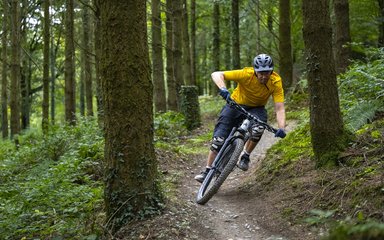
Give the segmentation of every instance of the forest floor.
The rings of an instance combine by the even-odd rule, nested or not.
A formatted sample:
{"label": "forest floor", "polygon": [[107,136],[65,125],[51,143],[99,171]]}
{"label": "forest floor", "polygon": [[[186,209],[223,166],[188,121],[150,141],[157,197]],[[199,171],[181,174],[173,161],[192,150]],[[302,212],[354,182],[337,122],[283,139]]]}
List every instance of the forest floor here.
{"label": "forest floor", "polygon": [[[160,169],[165,179],[166,203],[162,214],[148,220],[133,223],[125,227],[116,235],[116,239],[191,239],[240,240],[244,239],[261,240],[319,240],[326,232],[327,224],[308,224],[305,220],[310,216],[309,212],[314,209],[337,209],[336,216],[342,218],[346,215],[354,215],[360,212],[380,219],[384,217],[380,215],[380,202],[383,197],[378,197],[375,192],[384,182],[384,175],[359,176],[360,187],[355,188],[356,176],[362,168],[353,168],[346,166],[332,170],[319,171],[315,169],[314,161],[309,159],[302,159],[296,164],[288,165],[281,171],[264,176],[260,174],[267,150],[278,140],[270,132],[265,132],[262,139],[252,154],[251,159],[250,169],[244,172],[237,168],[232,172],[217,193],[206,205],[199,205],[195,201],[200,184],[194,180],[194,176],[204,169],[209,146],[209,141],[190,143],[186,145],[180,144],[181,149],[185,146],[202,150],[192,154],[163,150],[156,150]],[[209,134],[216,119],[211,117],[202,121],[203,125],[184,138],[185,142],[198,136]],[[381,164],[384,148],[380,147],[375,154],[379,157],[370,156],[376,160],[370,162],[365,160],[364,166],[376,163],[375,168],[384,170]],[[357,149],[346,151],[346,155],[366,154]],[[295,122],[288,122],[288,134],[295,126]],[[368,185],[374,191],[366,190]],[[361,199],[357,198],[361,194]]]}
{"label": "forest floor", "polygon": [[[278,140],[270,133],[266,131],[261,141],[251,155],[250,169],[245,172],[236,167],[222,186],[217,194],[205,205],[200,205],[194,202],[200,185],[194,178],[205,166],[206,158],[210,142],[198,143],[205,151],[198,154],[179,155],[168,151],[157,151],[157,156],[160,163],[160,169],[165,176],[172,184],[174,189],[168,195],[166,206],[163,214],[152,219],[126,226],[116,235],[116,239],[198,239],[237,240],[245,239],[260,240],[316,239],[314,234],[298,226],[292,227],[291,223],[281,218],[281,209],[275,207],[282,199],[281,189],[276,188],[266,194],[254,189],[250,190],[248,180],[256,172],[268,149]],[[205,119],[202,123],[208,123],[193,132],[188,138],[208,133],[212,130],[206,125],[213,124],[214,119]],[[294,123],[286,129],[291,130]]]}

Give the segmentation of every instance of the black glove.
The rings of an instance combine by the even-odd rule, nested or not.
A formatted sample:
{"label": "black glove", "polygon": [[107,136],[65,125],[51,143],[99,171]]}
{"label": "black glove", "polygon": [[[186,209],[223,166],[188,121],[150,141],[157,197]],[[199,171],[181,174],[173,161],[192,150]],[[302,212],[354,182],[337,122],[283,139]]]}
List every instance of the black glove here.
{"label": "black glove", "polygon": [[282,128],[278,129],[276,133],[275,132],[275,137],[278,137],[283,138],[287,135],[286,134],[285,132],[284,129],[280,129]]}
{"label": "black glove", "polygon": [[223,88],[220,88],[220,93],[219,93],[220,95],[223,99],[228,100],[230,97],[230,93],[225,87],[221,87]]}

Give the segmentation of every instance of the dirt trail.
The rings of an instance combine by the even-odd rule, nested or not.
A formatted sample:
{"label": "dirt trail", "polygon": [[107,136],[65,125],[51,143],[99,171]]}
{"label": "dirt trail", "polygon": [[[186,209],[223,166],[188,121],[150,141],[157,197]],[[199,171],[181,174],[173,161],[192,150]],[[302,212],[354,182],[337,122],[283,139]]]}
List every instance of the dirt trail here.
{"label": "dirt trail", "polygon": [[[193,205],[202,217],[201,220],[206,229],[201,229],[201,231],[206,231],[208,235],[205,239],[230,240],[240,240],[244,239],[261,240],[283,240],[294,239],[279,232],[283,231],[277,226],[270,228],[276,224],[265,224],[269,219],[268,215],[264,214],[273,206],[269,206],[262,199],[255,197],[255,194],[250,194],[240,188],[245,178],[249,177],[255,170],[265,156],[267,149],[271,147],[278,139],[270,133],[266,131],[258,145],[251,155],[251,160],[250,169],[244,172],[237,168],[231,173],[216,195],[207,203],[203,206],[195,203],[195,198],[200,184],[193,179],[194,175],[201,171],[205,165],[206,155],[201,155],[194,166],[190,170],[188,177],[183,183],[184,193],[184,199]],[[268,230],[262,226],[269,226]]]}

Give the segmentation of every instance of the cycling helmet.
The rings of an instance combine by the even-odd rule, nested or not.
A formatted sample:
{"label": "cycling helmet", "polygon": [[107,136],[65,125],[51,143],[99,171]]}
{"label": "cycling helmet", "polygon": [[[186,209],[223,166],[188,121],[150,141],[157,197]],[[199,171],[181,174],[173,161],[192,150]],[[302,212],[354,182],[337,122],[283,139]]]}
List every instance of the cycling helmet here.
{"label": "cycling helmet", "polygon": [[254,58],[253,63],[254,70],[257,72],[266,71],[273,71],[274,66],[272,58],[269,55],[265,54],[259,54]]}

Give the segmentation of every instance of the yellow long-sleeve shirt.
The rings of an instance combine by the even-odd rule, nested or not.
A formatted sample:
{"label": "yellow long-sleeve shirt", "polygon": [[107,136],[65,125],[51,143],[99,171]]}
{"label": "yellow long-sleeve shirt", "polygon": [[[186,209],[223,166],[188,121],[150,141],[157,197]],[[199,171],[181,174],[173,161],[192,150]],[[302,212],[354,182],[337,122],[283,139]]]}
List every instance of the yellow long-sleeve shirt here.
{"label": "yellow long-sleeve shirt", "polygon": [[270,96],[272,95],[274,102],[284,102],[284,91],[282,85],[282,80],[280,76],[275,72],[271,74],[270,78],[266,84],[261,84],[258,80],[252,67],[247,67],[240,70],[224,71],[224,79],[228,81],[233,81],[237,82],[237,86],[231,95],[231,98],[239,104],[250,106],[265,106],[267,103]]}

